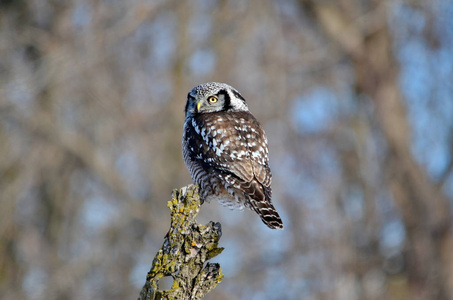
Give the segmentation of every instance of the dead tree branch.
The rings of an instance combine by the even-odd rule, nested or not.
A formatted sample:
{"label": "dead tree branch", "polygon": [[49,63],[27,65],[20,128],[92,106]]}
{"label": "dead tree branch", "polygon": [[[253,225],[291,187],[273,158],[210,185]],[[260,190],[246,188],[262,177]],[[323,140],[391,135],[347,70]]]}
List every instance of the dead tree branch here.
{"label": "dead tree branch", "polygon": [[[197,186],[190,185],[172,192],[172,200],[167,203],[171,211],[171,227],[165,238],[163,245],[155,257],[151,269],[147,275],[146,282],[140,294],[140,300],[149,299],[201,299],[223,279],[219,263],[204,263],[221,253],[223,248],[217,248],[221,233],[221,223],[211,221],[206,225],[202,225],[196,222],[195,218],[201,205]],[[159,280],[166,276],[171,276],[174,281],[170,290],[159,290]]]}

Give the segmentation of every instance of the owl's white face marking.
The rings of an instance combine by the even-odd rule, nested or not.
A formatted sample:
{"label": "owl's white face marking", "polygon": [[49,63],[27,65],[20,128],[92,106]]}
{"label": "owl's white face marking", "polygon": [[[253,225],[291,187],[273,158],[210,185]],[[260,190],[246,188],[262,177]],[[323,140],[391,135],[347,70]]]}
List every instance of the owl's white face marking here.
{"label": "owl's white face marking", "polygon": [[198,86],[189,92],[185,109],[186,119],[184,124],[183,143],[183,157],[194,182],[200,186],[200,195],[203,201],[217,199],[226,206],[240,208],[246,206],[257,212],[265,224],[274,229],[283,227],[281,220],[271,202],[271,174],[268,162],[267,140],[263,128],[249,111],[244,98],[235,89],[228,85],[220,83],[206,83]]}

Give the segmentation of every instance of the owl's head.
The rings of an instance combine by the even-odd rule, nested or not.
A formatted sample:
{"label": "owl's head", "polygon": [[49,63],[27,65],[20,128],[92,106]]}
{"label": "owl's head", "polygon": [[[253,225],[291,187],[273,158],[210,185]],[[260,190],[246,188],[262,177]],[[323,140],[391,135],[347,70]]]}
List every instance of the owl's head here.
{"label": "owl's head", "polygon": [[214,82],[210,82],[208,83],[201,84],[195,87],[188,93],[185,111],[186,117],[204,113],[209,113],[223,111],[248,111],[248,107],[245,100],[237,90],[227,84]]}

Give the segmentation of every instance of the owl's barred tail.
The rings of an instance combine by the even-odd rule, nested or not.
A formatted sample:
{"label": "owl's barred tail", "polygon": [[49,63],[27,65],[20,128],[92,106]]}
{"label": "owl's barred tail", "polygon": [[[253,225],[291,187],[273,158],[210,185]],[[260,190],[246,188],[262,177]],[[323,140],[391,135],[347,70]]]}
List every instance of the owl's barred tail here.
{"label": "owl's barred tail", "polygon": [[262,184],[256,180],[253,180],[247,184],[242,184],[242,189],[247,192],[250,198],[248,203],[249,207],[257,213],[260,217],[264,224],[266,224],[269,228],[274,229],[283,229],[283,223],[280,217],[275,208],[272,204],[271,200],[271,196],[272,192],[270,187]]}
{"label": "owl's barred tail", "polygon": [[266,224],[269,228],[274,229],[283,229],[283,223],[279,215],[274,207],[271,203],[265,202],[255,202],[253,205],[253,209],[257,212],[264,224]]}

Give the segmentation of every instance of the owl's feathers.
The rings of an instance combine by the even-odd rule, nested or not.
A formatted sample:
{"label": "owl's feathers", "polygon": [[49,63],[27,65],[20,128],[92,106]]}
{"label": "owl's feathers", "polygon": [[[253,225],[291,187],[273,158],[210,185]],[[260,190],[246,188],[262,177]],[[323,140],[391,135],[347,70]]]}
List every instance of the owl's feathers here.
{"label": "owl's feathers", "polygon": [[195,87],[188,95],[183,136],[183,157],[194,182],[200,186],[202,202],[217,199],[226,206],[237,208],[248,207],[258,213],[264,223],[271,228],[276,229],[284,228],[282,222],[271,201],[271,183],[272,177],[268,161],[268,147],[265,133],[261,125],[249,111],[245,100],[235,89],[228,85],[219,83],[207,83]]}

